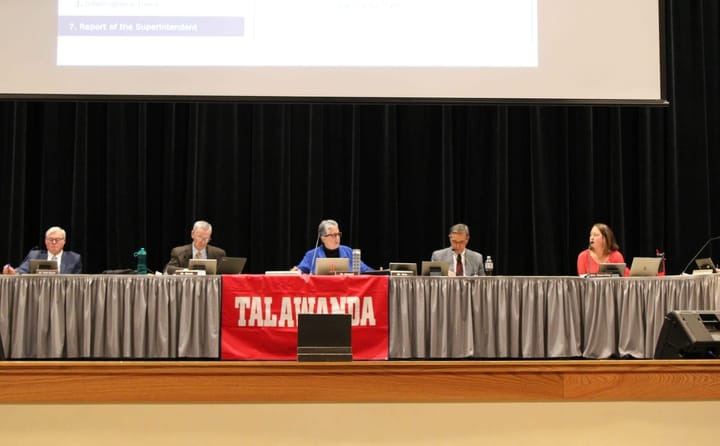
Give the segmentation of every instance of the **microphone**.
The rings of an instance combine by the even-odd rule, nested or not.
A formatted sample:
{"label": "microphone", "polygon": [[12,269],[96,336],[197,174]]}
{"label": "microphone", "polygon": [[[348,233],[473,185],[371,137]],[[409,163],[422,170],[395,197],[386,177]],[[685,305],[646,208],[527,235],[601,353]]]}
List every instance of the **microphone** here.
{"label": "microphone", "polygon": [[681,274],[685,274],[685,273],[687,269],[697,258],[701,253],[710,243],[711,242],[720,239],[720,236],[716,236],[708,239],[702,246],[698,251],[690,260],[683,270],[682,269]]}
{"label": "microphone", "polygon": [[590,275],[590,269],[591,255],[591,251],[592,243],[590,243],[587,249],[586,264],[586,277],[589,273]]}
{"label": "microphone", "polygon": [[320,237],[322,236],[318,235],[315,247],[313,251],[313,256],[310,267],[310,271],[309,274],[313,274],[315,261],[317,256],[317,250],[319,245]]}

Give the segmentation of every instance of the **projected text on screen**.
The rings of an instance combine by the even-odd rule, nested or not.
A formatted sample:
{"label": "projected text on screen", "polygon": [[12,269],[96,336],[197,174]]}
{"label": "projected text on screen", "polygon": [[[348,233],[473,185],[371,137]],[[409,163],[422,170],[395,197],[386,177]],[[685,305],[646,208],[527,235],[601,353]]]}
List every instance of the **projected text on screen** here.
{"label": "projected text on screen", "polygon": [[537,0],[174,0],[58,0],[57,64],[63,66],[169,66],[302,67],[534,67],[538,65]]}

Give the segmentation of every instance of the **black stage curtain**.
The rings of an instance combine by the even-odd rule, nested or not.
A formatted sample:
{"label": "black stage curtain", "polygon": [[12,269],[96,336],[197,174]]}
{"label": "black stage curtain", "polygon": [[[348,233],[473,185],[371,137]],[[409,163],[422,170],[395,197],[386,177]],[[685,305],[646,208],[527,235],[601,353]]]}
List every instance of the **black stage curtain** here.
{"label": "black stage curtain", "polygon": [[432,250],[447,246],[448,227],[460,221],[471,225],[471,248],[494,257],[498,274],[574,275],[577,253],[585,248],[592,222],[604,221],[614,229],[628,264],[634,256],[654,256],[656,248],[667,253],[669,273],[678,273],[709,236],[720,235],[720,189],[712,186],[720,176],[719,113],[720,8],[717,1],[666,1],[666,57],[669,107],[613,106],[407,104],[131,102],[0,101],[1,253],[3,260],[17,265],[30,247],[43,244],[44,229],[57,224],[69,230],[67,248],[83,253],[87,273],[134,266],[133,251],[146,247],[150,269],[162,269],[172,246],[189,242],[192,221],[203,218],[214,224],[213,242],[235,256],[248,256],[247,273],[289,268],[299,261],[306,250],[315,246],[317,223],[326,217],[339,220],[345,244],[362,249],[364,261],[377,268],[391,262],[428,260]]}

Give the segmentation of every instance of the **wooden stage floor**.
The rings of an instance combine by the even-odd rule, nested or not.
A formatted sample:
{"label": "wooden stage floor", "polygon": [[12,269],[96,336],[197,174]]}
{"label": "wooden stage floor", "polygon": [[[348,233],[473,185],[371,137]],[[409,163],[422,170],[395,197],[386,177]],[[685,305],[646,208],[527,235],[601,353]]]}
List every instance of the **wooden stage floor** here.
{"label": "wooden stage floor", "polygon": [[189,361],[0,361],[0,403],[312,403],[335,402],[475,402],[636,401],[695,401],[720,400],[720,360],[537,360],[533,361],[362,361],[335,363]]}

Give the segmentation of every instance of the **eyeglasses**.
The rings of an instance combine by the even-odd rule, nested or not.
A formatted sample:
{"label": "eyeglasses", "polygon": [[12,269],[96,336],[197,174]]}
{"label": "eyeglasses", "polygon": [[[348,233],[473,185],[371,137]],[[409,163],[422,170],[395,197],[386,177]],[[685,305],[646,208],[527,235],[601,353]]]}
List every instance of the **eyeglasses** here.
{"label": "eyeglasses", "polygon": [[337,232],[337,233],[326,234],[321,237],[337,237],[337,238],[341,237],[342,233],[341,232]]}
{"label": "eyeglasses", "polygon": [[208,242],[212,239],[209,237],[203,237],[195,236],[194,239],[195,239],[202,242]]}
{"label": "eyeglasses", "polygon": [[63,239],[65,238],[46,238],[46,241],[53,244],[58,243],[65,240]]}

